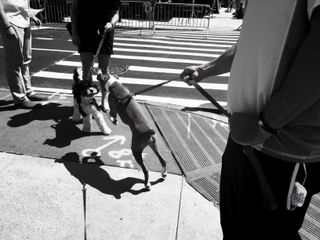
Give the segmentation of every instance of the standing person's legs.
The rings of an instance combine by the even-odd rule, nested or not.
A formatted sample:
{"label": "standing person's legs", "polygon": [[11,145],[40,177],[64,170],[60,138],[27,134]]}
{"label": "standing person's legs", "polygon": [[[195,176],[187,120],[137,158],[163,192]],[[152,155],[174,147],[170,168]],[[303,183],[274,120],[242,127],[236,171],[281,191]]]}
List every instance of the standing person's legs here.
{"label": "standing person's legs", "polygon": [[82,75],[83,80],[87,80],[92,81],[92,66],[94,55],[92,52],[80,52],[80,57],[82,65],[83,77]]}
{"label": "standing person's legs", "polygon": [[111,55],[99,54],[98,57],[99,70],[100,68],[103,75],[108,74],[109,74],[109,68],[111,57]]}
{"label": "standing person's legs", "polygon": [[24,29],[24,33],[22,45],[23,63],[21,67],[21,72],[23,79],[24,82],[26,95],[29,100],[34,101],[43,101],[48,100],[48,96],[42,94],[36,93],[35,92],[32,87],[31,80],[29,65],[31,61],[32,57],[32,39],[31,28],[30,27]]}
{"label": "standing person's legs", "polygon": [[33,91],[31,83],[31,79],[29,65],[31,61],[32,57],[32,42],[31,29],[30,27],[24,29],[23,48],[22,47],[23,57],[23,64],[21,68],[21,72],[24,80],[25,88],[27,95],[32,93]]}
{"label": "standing person's legs", "polygon": [[109,107],[104,106],[106,105],[107,90],[103,88],[105,88],[105,83],[109,78],[109,66],[111,57],[110,55],[100,54],[98,56],[99,69],[101,70],[101,75],[97,78],[100,79],[101,89],[102,87],[101,96],[102,94],[101,101],[101,107],[104,112],[107,112],[109,108]]}
{"label": "standing person's legs", "polygon": [[22,50],[24,34],[24,29],[16,27],[13,24],[12,27],[15,31],[17,35],[17,38],[10,37],[6,34],[0,34],[3,42],[4,48],[5,65],[7,81],[15,104],[19,104],[28,101],[28,99],[26,96],[26,91],[25,86],[21,72],[21,69],[23,65],[23,57]]}

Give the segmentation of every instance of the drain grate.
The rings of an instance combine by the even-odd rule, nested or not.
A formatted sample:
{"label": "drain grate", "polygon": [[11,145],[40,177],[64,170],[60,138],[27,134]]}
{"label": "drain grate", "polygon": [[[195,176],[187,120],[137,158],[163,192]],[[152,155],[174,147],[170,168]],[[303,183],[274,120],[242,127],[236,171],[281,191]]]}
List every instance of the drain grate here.
{"label": "drain grate", "polygon": [[218,203],[219,201],[219,190],[221,161],[221,157],[225,147],[227,136],[227,127],[225,124],[184,112],[152,106],[147,106],[150,112],[167,142],[186,177],[187,182],[209,200]]}

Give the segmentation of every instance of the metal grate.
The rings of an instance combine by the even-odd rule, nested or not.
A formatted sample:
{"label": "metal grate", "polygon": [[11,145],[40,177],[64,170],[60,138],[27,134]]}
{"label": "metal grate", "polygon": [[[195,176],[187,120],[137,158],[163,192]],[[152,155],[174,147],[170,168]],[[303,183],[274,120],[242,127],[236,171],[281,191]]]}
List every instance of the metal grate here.
{"label": "metal grate", "polygon": [[[216,123],[212,124],[212,119],[205,119],[189,113],[156,107],[154,106],[147,106],[150,112],[158,126],[160,131],[166,140],[182,170],[189,184],[197,190],[209,200],[218,203],[219,201],[219,190],[221,162],[221,156],[224,149],[226,141],[225,137],[224,128],[220,123]],[[215,126],[219,126],[220,128],[216,130]]]}

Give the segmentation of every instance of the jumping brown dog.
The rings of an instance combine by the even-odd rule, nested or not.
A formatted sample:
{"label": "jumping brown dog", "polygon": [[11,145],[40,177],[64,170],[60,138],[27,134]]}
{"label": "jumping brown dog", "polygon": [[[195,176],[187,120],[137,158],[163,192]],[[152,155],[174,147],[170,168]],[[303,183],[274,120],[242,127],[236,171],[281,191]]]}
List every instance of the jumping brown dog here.
{"label": "jumping brown dog", "polygon": [[148,190],[151,185],[149,180],[149,176],[148,171],[144,165],[143,160],[142,153],[146,146],[150,146],[151,148],[157,156],[162,166],[161,174],[164,179],[167,174],[166,166],[166,162],[160,154],[157,147],[155,135],[155,132],[150,125],[143,112],[140,105],[135,99],[132,93],[119,81],[117,77],[111,75],[108,79],[98,79],[100,82],[102,87],[102,91],[109,91],[108,100],[110,111],[110,115],[111,121],[115,124],[117,124],[117,115],[119,115],[122,122],[126,124],[130,127],[132,134],[131,149],[134,157],[137,162],[141,167],[143,171],[145,179],[145,186]]}

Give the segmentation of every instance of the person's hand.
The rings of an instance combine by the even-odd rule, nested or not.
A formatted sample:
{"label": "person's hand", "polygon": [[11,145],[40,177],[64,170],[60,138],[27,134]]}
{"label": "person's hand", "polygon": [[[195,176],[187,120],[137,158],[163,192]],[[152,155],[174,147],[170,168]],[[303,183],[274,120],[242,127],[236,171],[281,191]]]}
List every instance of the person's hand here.
{"label": "person's hand", "polygon": [[111,22],[107,22],[105,26],[105,30],[107,31],[111,31],[113,28],[113,24]]}
{"label": "person's hand", "polygon": [[229,120],[231,138],[236,142],[239,144],[247,146],[251,146],[259,144],[263,144],[266,140],[272,136],[272,134],[261,127],[258,123],[259,120],[257,116],[250,114],[235,112],[235,114],[234,112]]}
{"label": "person's hand", "polygon": [[188,85],[192,85],[192,83],[193,81],[198,82],[201,80],[201,77],[198,70],[199,70],[199,67],[197,66],[188,66],[190,67],[186,67],[180,75],[180,79],[184,80]]}
{"label": "person's hand", "polygon": [[72,42],[75,46],[79,47],[80,43],[80,39],[78,35],[79,34],[74,34],[73,32],[72,37]]}
{"label": "person's hand", "polygon": [[41,20],[35,16],[34,15],[31,19],[33,20],[36,25],[36,26],[40,27],[42,24]]}
{"label": "person's hand", "polygon": [[13,39],[13,38],[16,39],[19,37],[17,36],[16,32],[12,26],[9,26],[11,27],[5,29],[5,33],[7,37]]}

